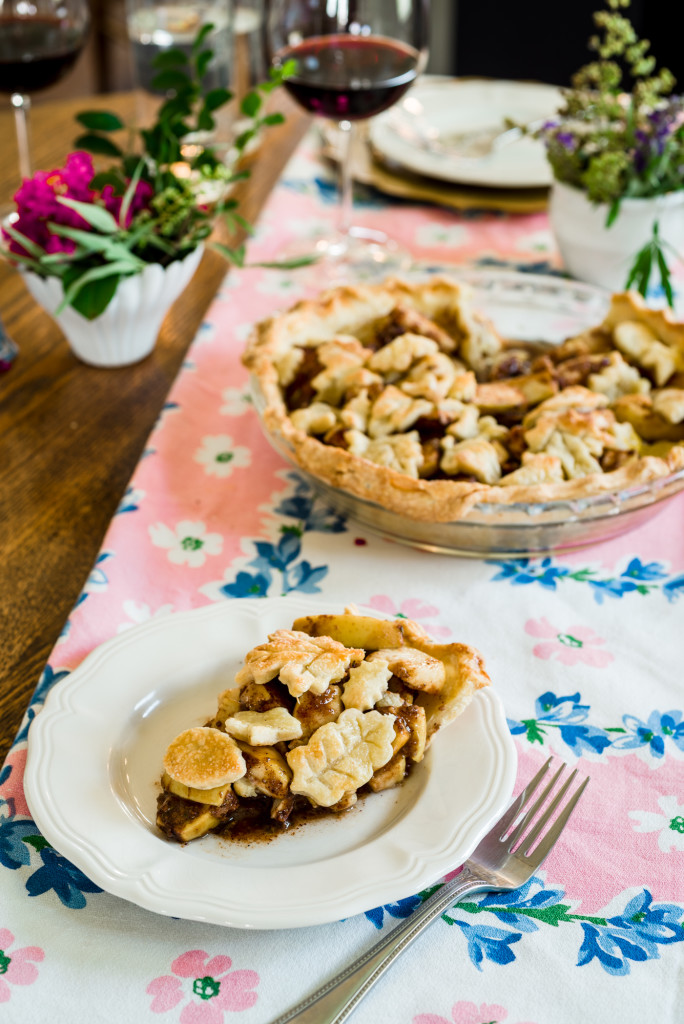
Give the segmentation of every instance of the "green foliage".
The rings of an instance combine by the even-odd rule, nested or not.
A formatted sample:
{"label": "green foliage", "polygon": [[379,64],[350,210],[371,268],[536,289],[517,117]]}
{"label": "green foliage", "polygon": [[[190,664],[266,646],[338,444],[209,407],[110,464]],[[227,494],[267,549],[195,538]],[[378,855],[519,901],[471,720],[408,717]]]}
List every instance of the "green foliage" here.
{"label": "green foliage", "polygon": [[672,307],[674,303],[674,298],[671,281],[671,276],[667,260],[663,251],[664,245],[659,235],[659,222],[655,221],[653,225],[651,238],[636,255],[626,283],[626,288],[635,287],[642,295],[646,295],[651,274],[655,266],[658,271],[660,281],[668,303]]}
{"label": "green foliage", "polygon": [[[234,168],[246,146],[264,129],[282,122],[282,114],[263,114],[263,98],[280,85],[295,69],[292,63],[270,72],[268,78],[245,96],[240,105],[241,114],[249,122],[232,144],[232,158],[230,166],[204,138],[216,128],[216,114],[234,98],[228,88],[206,88],[204,80],[214,53],[205,45],[213,26],[206,23],[197,34],[189,56],[177,47],[161,52],[155,60],[154,88],[166,94],[153,123],[143,128],[129,127],[126,150],[110,136],[126,127],[116,113],[105,111],[83,111],[75,118],[85,132],[74,141],[77,149],[116,160],[112,166],[97,173],[89,184],[94,193],[93,202],[82,202],[60,195],[57,201],[77,212],[89,228],[80,229],[50,222],[49,231],[74,243],[73,251],[49,253],[9,225],[6,232],[24,249],[23,254],[10,253],[8,257],[44,275],[61,277],[65,294],[60,308],[71,305],[89,319],[98,316],[109,304],[121,279],[142,271],[147,263],[166,264],[183,258],[211,234],[216,217],[223,217],[230,230],[251,233],[251,226],[237,213],[235,200],[228,198],[232,186],[249,175]],[[245,245],[216,247],[228,259],[242,267],[245,261]],[[110,190],[108,203],[118,196],[121,200],[116,217],[106,209],[102,189]]]}
{"label": "green foliage", "polygon": [[[587,44],[597,57],[578,70],[572,79],[572,87],[563,91],[563,104],[557,115],[534,133],[544,141],[555,179],[585,191],[591,202],[608,205],[606,226],[610,227],[619,215],[621,201],[625,198],[651,198],[684,188],[684,97],[672,94],[676,80],[667,68],[658,69],[648,40],[639,39],[632,23],[622,12],[630,6],[631,0],[606,0],[607,8],[594,13],[593,19],[597,31]],[[669,273],[664,277],[661,269],[667,265],[655,224],[654,235],[637,254],[629,276],[630,286],[646,287],[651,269],[657,267],[666,295],[670,298]]]}

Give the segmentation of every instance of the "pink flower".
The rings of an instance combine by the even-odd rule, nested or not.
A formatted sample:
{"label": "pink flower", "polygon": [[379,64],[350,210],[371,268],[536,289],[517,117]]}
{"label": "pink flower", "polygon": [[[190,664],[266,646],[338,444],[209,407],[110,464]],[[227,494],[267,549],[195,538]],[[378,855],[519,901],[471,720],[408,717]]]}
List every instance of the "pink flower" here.
{"label": "pink flower", "polygon": [[91,202],[93,198],[93,194],[90,189],[90,183],[95,174],[91,155],[85,152],[77,151],[69,154],[64,168],[58,172],[52,172],[58,174],[62,185],[66,187],[66,191],[70,198],[80,201]]}
{"label": "pink flower", "polygon": [[[429,619],[440,614],[440,609],[424,603],[418,599],[406,599],[397,607],[390,597],[383,595],[374,595],[368,602],[368,606],[387,614],[414,620],[420,622],[425,619]],[[430,623],[424,627],[435,638],[442,638],[450,636],[452,631],[448,628]]]}
{"label": "pink flower", "polygon": [[531,636],[544,638],[546,642],[535,645],[533,649],[533,655],[546,660],[554,657],[563,664],[570,666],[578,663],[582,663],[594,667],[604,667],[614,660],[614,655],[605,650],[597,649],[597,645],[605,644],[605,640],[597,636],[591,628],[580,625],[570,626],[567,632],[563,632],[544,617],[538,620],[529,620],[525,625],[525,631]]}
{"label": "pink flower", "polygon": [[33,946],[16,949],[11,948],[14,942],[14,935],[7,929],[2,928],[0,932],[0,1003],[9,1001],[11,995],[10,984],[26,986],[31,984],[36,980],[38,973],[37,969],[32,961],[39,962],[44,959],[44,952],[41,948]]}
{"label": "pink flower", "polygon": [[413,1024],[499,1024],[508,1016],[508,1012],[504,1007],[497,1004],[482,1004],[478,1007],[474,1002],[462,1001],[457,1003],[451,1009],[451,1021],[441,1015],[431,1014],[421,1014],[413,1018]]}
{"label": "pink flower", "polygon": [[4,780],[0,790],[0,797],[8,806],[9,815],[30,816],[30,812],[24,795],[23,784],[23,777],[27,756],[27,749],[23,748],[10,753],[8,756],[2,773]]}
{"label": "pink flower", "polygon": [[[143,209],[147,208],[154,193],[152,186],[148,182],[140,181],[136,186],[132,200],[127,211],[125,227],[129,227],[135,215]],[[105,185],[101,194],[106,209],[119,221],[119,217],[124,196],[115,194],[112,185]]]}
{"label": "pink flower", "polygon": [[259,974],[250,970],[230,970],[232,962],[228,956],[220,955],[209,958],[209,954],[201,950],[190,950],[175,959],[171,966],[173,974],[155,978],[147,987],[147,993],[153,996],[150,1009],[156,1013],[166,1012],[186,1000],[179,1017],[180,1024],[222,1024],[225,1011],[240,1011],[248,1009],[256,1003],[258,996],[254,989],[259,983]]}
{"label": "pink flower", "polygon": [[[79,214],[58,202],[58,197],[62,196],[83,202],[93,202],[97,194],[89,189],[89,183],[95,175],[91,156],[83,152],[75,152],[68,155],[64,168],[36,172],[32,178],[24,180],[14,196],[18,217],[11,225],[19,232],[48,252],[71,252],[74,248],[73,242],[56,237],[49,228],[49,222],[90,231],[89,225]],[[10,238],[3,228],[3,237],[9,241],[9,250],[20,255],[28,255],[20,243]]]}

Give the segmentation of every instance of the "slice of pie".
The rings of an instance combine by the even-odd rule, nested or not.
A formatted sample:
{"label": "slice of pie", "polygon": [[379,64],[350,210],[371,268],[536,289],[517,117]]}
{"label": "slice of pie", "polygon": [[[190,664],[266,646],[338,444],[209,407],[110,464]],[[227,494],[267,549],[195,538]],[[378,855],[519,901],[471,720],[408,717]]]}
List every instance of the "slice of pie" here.
{"label": "slice of pie", "polygon": [[464,517],[476,503],[539,502],[613,492],[684,469],[684,323],[675,322],[669,311],[651,311],[636,292],[615,295],[603,323],[559,345],[505,341],[474,307],[470,288],[442,278],[415,285],[391,279],[378,286],[339,287],[256,326],[243,359],[256,379],[264,427],[301,467],[328,484],[417,520],[443,523]]}
{"label": "slice of pie", "polygon": [[462,713],[478,688],[490,684],[479,651],[462,644],[436,644],[418,624],[409,620],[379,620],[348,609],[341,615],[314,615],[296,619],[291,629],[279,629],[247,654],[232,686],[219,695],[216,715],[203,726],[186,729],[171,741],[164,757],[156,824],[167,837],[185,843],[215,830],[234,835],[244,828],[277,831],[286,828],[300,812],[326,811],[343,812],[356,804],[359,794],[384,790],[400,784],[423,758],[436,733]]}

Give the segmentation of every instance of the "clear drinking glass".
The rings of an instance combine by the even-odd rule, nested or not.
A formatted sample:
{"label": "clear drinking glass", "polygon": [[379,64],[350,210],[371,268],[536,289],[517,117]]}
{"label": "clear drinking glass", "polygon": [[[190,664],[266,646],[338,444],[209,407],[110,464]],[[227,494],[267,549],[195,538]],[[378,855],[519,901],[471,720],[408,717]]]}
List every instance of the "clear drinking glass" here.
{"label": "clear drinking glass", "polygon": [[385,110],[401,98],[424,68],[428,57],[429,0],[269,0],[265,35],[268,57],[276,66],[293,59],[298,63],[295,73],[284,85],[298,104],[316,116],[337,120],[344,142],[340,168],[340,198],[337,231],[315,240],[315,251],[323,262],[339,277],[362,276],[399,269],[406,264],[406,258],[395,241],[381,232],[361,228],[352,224],[352,156],[356,124]]}
{"label": "clear drinking glass", "polygon": [[22,178],[31,177],[31,167],[28,115],[30,108],[30,95],[53,85],[71,69],[83,49],[89,26],[88,0],[0,0],[0,92],[9,94],[14,111],[18,145],[20,174]]}
{"label": "clear drinking glass", "polygon": [[238,98],[242,98],[250,89],[263,80],[266,74],[262,38],[265,0],[233,0],[233,30],[234,68],[232,86]]}
{"label": "clear drinking glass", "polygon": [[169,48],[178,48],[189,55],[197,33],[204,24],[214,25],[204,45],[215,53],[204,78],[206,88],[231,88],[233,43],[232,38],[232,0],[166,0],[160,3],[155,0],[126,0],[127,33],[131,44],[136,79],[139,86],[149,92],[156,92],[151,83],[159,72],[153,65],[154,58]]}

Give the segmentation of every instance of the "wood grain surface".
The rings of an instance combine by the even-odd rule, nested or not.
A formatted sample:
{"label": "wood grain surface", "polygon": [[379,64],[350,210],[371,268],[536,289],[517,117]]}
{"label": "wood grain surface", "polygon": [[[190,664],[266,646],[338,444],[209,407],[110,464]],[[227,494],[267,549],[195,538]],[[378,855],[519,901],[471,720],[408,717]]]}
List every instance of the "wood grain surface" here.
{"label": "wood grain surface", "polygon": [[[166,318],[153,353],[134,367],[98,369],[83,364],[73,355],[58,327],[33,301],[17,272],[0,261],[0,316],[20,349],[12,368],[0,378],[0,765],[9,747],[51,651],[93,565],[110,520],[122,496],[189,345],[227,269],[225,261],[212,250],[206,253],[196,275]],[[139,92],[65,101],[33,108],[33,166],[45,169],[60,165],[78,132],[73,116],[81,109],[114,108],[128,124],[139,117],[147,102]],[[252,176],[239,186],[240,212],[253,224],[283,167],[305,130],[309,120],[280,92],[271,97],[270,106],[286,113],[286,124],[268,129],[267,144],[246,159]],[[18,183],[14,128],[9,111],[0,112],[0,209],[8,202]]]}

